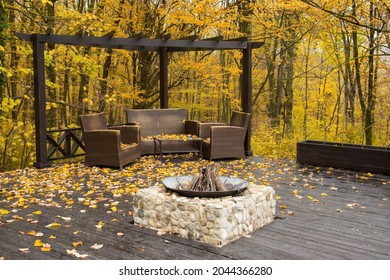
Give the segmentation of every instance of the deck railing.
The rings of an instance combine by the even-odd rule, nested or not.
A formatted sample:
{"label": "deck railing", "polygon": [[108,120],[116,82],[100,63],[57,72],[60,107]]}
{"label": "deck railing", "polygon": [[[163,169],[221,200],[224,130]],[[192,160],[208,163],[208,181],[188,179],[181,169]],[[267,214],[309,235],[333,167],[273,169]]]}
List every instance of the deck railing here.
{"label": "deck railing", "polygon": [[85,147],[83,141],[81,130],[80,128],[69,128],[65,129],[52,130],[47,131],[47,140],[48,144],[47,151],[47,160],[51,161],[69,158],[81,156],[85,155]]}

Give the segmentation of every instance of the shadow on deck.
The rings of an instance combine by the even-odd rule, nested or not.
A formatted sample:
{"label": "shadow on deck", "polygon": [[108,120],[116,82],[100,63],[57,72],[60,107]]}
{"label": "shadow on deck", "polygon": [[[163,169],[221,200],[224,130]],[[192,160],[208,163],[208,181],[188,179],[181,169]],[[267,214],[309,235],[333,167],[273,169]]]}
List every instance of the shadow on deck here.
{"label": "shadow on deck", "polygon": [[[78,258],[93,259],[196,259],[200,260],[213,259],[267,259],[271,260],[280,259],[390,259],[390,176],[298,165],[291,161],[271,160],[255,157],[239,161],[220,161],[220,170],[223,174],[243,178],[254,183],[269,185],[274,188],[278,197],[276,218],[274,222],[256,231],[252,236],[244,237],[221,248],[215,247],[168,234],[158,235],[155,231],[134,226],[132,216],[132,197],[137,188],[150,186],[167,176],[186,175],[196,171],[200,163],[197,159],[178,157],[166,157],[166,161],[161,162],[151,157],[143,157],[139,161],[122,170],[103,168],[89,168],[80,163],[60,165],[41,170],[29,169],[0,173],[0,259],[74,259]],[[42,251],[42,247],[37,247],[37,240],[50,245],[50,251]]]}

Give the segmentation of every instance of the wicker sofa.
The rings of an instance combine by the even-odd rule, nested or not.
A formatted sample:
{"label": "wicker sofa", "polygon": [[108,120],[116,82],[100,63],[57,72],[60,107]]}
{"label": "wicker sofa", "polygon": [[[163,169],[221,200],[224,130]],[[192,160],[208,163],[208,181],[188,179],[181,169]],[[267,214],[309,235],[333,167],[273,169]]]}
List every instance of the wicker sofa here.
{"label": "wicker sofa", "polygon": [[[198,121],[187,120],[187,110],[178,108],[168,108],[164,109],[127,109],[126,112],[128,125],[140,125],[140,133],[141,139],[140,143],[141,155],[147,155],[154,154],[154,141],[151,137],[164,134],[167,135],[176,134],[174,135],[185,134],[198,135],[199,125]],[[194,144],[201,144],[191,141],[173,141],[164,143],[164,153],[170,153],[185,152],[194,150]]]}

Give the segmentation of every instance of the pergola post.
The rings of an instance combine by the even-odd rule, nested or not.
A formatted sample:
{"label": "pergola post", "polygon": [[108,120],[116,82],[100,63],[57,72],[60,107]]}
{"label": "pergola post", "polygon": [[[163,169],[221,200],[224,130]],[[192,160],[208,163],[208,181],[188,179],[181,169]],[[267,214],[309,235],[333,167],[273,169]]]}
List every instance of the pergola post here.
{"label": "pergola post", "polygon": [[[243,49],[243,54],[242,65],[243,69],[242,80],[242,87],[241,104],[243,112],[251,113],[252,101],[252,46],[251,42],[247,42],[247,48]],[[252,156],[253,152],[251,149],[251,122],[249,122],[248,130],[247,133],[244,145],[245,145],[245,152],[246,156]]]}
{"label": "pergola post", "polygon": [[34,162],[34,166],[38,168],[44,168],[50,166],[50,164],[47,159],[47,133],[46,110],[45,78],[44,50],[44,42],[40,41],[40,34],[32,34],[33,56],[34,80],[34,101],[35,123],[36,152],[36,162]]}
{"label": "pergola post", "polygon": [[160,65],[160,108],[168,108],[168,54],[167,47],[160,47],[159,49]]}

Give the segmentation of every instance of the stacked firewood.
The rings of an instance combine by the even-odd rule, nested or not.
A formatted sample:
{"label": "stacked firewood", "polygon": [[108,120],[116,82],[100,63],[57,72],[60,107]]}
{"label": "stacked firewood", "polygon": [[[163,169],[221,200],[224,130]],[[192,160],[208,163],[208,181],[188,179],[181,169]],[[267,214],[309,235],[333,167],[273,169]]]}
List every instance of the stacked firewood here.
{"label": "stacked firewood", "polygon": [[211,164],[204,167],[201,167],[198,173],[194,175],[189,185],[188,190],[195,191],[202,191],[207,192],[207,191],[211,192],[218,191],[226,191],[228,190],[220,179],[218,175],[218,165],[216,164]]}

